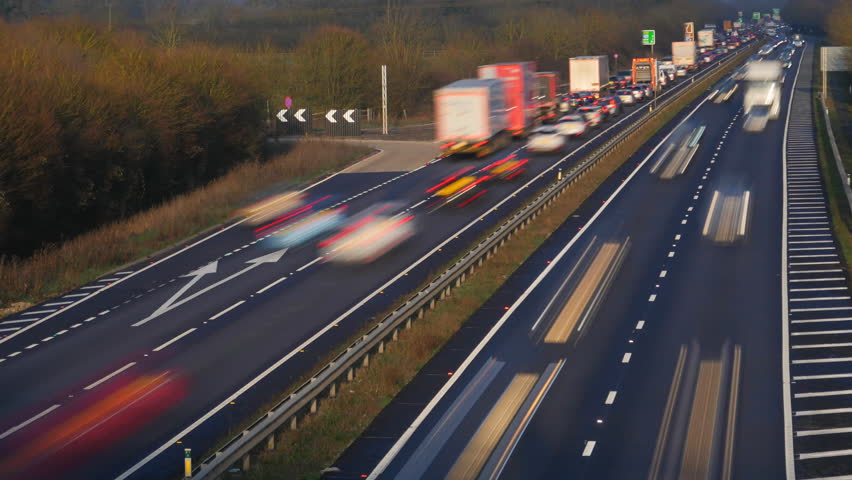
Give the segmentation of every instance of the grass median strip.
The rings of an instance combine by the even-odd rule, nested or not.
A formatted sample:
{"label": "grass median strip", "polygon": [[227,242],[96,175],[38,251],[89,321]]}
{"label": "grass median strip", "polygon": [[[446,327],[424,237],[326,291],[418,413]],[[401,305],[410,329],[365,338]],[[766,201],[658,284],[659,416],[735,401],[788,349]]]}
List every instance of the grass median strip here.
{"label": "grass median strip", "polygon": [[[299,429],[276,434],[276,447],[252,460],[252,470],[239,475],[258,480],[286,478],[318,479],[322,469],[328,467],[370,424],[376,416],[458,330],[471,315],[490,298],[519,266],[612,174],[661,128],[733,67],[729,64],[706,79],[642,127],[633,137],[614,149],[562,194],[524,229],[511,236],[505,245],[432,310],[400,335],[398,341],[388,344],[384,354],[374,357],[369,368],[359,370],[352,382],[340,385],[338,397],[324,400],[317,413],[300,420]],[[372,325],[368,325],[351,339],[362,336]],[[319,363],[317,369],[323,366],[332,358],[332,354]]]}

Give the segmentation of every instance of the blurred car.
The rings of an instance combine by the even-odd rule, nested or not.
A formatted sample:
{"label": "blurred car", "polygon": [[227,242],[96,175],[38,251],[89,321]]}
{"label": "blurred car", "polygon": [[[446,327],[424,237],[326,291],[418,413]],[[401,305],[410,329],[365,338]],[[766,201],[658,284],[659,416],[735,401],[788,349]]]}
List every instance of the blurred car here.
{"label": "blurred car", "polygon": [[618,96],[609,96],[605,97],[602,97],[596,101],[593,105],[601,107],[605,114],[609,117],[616,116],[621,112],[622,106],[622,102]]}
{"label": "blurred car", "polygon": [[582,115],[588,123],[589,127],[598,127],[603,121],[603,115],[601,107],[595,106],[583,106],[578,109],[577,112]]}
{"label": "blurred car", "polygon": [[559,132],[555,126],[548,125],[535,128],[530,134],[527,141],[527,150],[531,152],[551,152],[563,149],[565,145],[565,138]]}
{"label": "blurred car", "polygon": [[622,104],[627,105],[633,105],[638,101],[634,95],[632,90],[626,89],[618,89],[615,93],[621,100]]}
{"label": "blurred car", "polygon": [[339,228],[346,221],[345,211],[349,208],[345,205],[334,209],[327,209],[303,217],[289,224],[265,240],[263,245],[275,248],[293,248],[311,241],[322,235]]}
{"label": "blurred car", "polygon": [[580,92],[577,92],[583,100],[585,105],[590,104],[600,97],[600,92],[595,92],[584,91]]}
{"label": "blurred car", "polygon": [[570,114],[560,118],[555,127],[561,135],[578,137],[584,134],[588,128],[588,123],[584,116],[580,114]]}
{"label": "blurred car", "polygon": [[309,202],[307,194],[300,194],[298,197],[299,201],[291,204],[287,203],[287,208],[282,208],[283,204],[279,203],[271,210],[275,212],[275,216],[270,218],[268,214],[262,215],[265,220],[261,225],[254,229],[254,234],[256,238],[274,234],[280,230],[285,229],[321,211],[330,206],[333,201],[334,197],[330,195],[320,197]]}
{"label": "blurred car", "polygon": [[318,246],[322,257],[327,262],[358,264],[370,263],[401,244],[415,234],[414,216],[407,212],[403,204],[389,202],[376,205],[354,217],[335,235],[321,242]]}
{"label": "blurred car", "polygon": [[237,215],[241,216],[246,218],[246,224],[250,226],[257,226],[274,220],[278,217],[285,213],[299,208],[304,205],[307,194],[296,192],[287,192],[275,195],[238,210]]}
{"label": "blurred car", "polygon": [[483,170],[486,174],[491,176],[495,180],[511,180],[522,174],[526,169],[525,165],[529,162],[529,159],[517,159],[515,154],[514,154],[501,160],[499,160],[484,168]]}
{"label": "blurred car", "polygon": [[653,96],[653,91],[650,84],[641,83],[639,84],[634,84],[628,87],[629,88],[630,88],[636,87],[642,89],[644,98],[647,99]]}
{"label": "blurred car", "polygon": [[688,71],[686,67],[684,66],[678,66],[676,69],[676,76],[679,77],[684,77],[687,75]]}
{"label": "blurred car", "polygon": [[632,78],[633,73],[632,70],[621,70],[619,71],[615,74],[626,79],[628,83],[632,82],[633,80],[633,76]]}
{"label": "blurred car", "polygon": [[645,100],[646,95],[645,94],[645,89],[636,85],[632,85],[625,88],[632,92],[637,102],[641,102]]}

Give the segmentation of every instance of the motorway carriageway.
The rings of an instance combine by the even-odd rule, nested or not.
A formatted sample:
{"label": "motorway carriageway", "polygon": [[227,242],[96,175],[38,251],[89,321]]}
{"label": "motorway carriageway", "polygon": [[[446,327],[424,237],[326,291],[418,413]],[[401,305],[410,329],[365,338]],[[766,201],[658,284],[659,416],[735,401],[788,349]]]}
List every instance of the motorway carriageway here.
{"label": "motorway carriageway", "polygon": [[[741,91],[727,103],[713,104],[708,94],[692,105],[679,127],[664,129],[617,172],[508,281],[379,416],[360,439],[333,465],[340,471],[327,474],[325,479],[507,478],[631,479],[636,478],[785,478],[790,452],[785,450],[782,374],[782,282],[783,142],[788,102],[802,53],[798,51],[784,85],[782,115],[759,134],[744,133]],[[666,179],[651,171],[672,140],[704,126],[698,149],[682,174]],[[676,161],[670,154],[662,162]]]}
{"label": "motorway carriageway", "polygon": [[[487,194],[463,209],[425,214],[426,190],[463,165],[484,165],[483,161],[424,160],[425,165],[410,172],[336,175],[309,188],[312,198],[335,194],[353,213],[385,200],[405,202],[416,216],[420,231],[411,241],[372,264],[360,267],[345,267],[322,263],[313,246],[281,251],[266,248],[236,221],[149,261],[132,266],[61,297],[2,320],[0,346],[0,381],[6,393],[0,400],[0,470],[5,478],[36,478],[46,470],[63,472],[63,478],[164,478],[182,469],[184,447],[190,447],[197,456],[315,365],[319,359],[465,249],[479,234],[495,224],[536,190],[555,177],[558,168],[567,168],[649,107],[647,103],[609,122],[588,141],[572,141],[569,154],[533,156],[524,177],[492,187]],[[526,158],[521,144],[492,157],[496,159],[515,151]],[[683,80],[664,95],[689,83]]]}

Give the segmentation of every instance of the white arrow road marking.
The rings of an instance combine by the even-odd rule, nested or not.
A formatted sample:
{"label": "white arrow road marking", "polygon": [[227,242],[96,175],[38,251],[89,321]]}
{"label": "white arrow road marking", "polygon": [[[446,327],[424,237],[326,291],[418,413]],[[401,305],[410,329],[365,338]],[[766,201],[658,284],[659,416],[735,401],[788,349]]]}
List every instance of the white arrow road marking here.
{"label": "white arrow road marking", "polygon": [[170,309],[171,305],[187,291],[205,275],[217,272],[218,261],[214,261],[182,277],[193,277],[192,279],[162,305],[153,312],[148,318],[149,319],[156,317]]}
{"label": "white arrow road marking", "polygon": [[284,123],[287,123],[287,120],[285,116],[288,111],[288,109],[282,109],[276,115],[279,120]]}
{"label": "white arrow road marking", "polygon": [[337,122],[334,118],[334,114],[338,111],[336,110],[329,110],[325,116],[326,119],[331,123],[337,123]]}
{"label": "white arrow road marking", "polygon": [[285,248],[248,261],[249,266],[219,281],[180,301],[173,304],[163,311],[152,315],[132,325],[134,327],[142,325],[153,319],[166,311],[176,308],[204,294],[213,289],[230,281],[265,263],[275,263],[286,253],[287,249]]}
{"label": "white arrow road marking", "polygon": [[343,116],[344,119],[349,123],[354,123],[352,116],[354,112],[355,114],[355,110],[347,110]]}
{"label": "white arrow road marking", "polygon": [[296,110],[298,111],[294,114],[295,119],[299,121],[300,122],[304,122],[306,121],[303,115],[305,112],[307,110],[303,108],[303,109]]}

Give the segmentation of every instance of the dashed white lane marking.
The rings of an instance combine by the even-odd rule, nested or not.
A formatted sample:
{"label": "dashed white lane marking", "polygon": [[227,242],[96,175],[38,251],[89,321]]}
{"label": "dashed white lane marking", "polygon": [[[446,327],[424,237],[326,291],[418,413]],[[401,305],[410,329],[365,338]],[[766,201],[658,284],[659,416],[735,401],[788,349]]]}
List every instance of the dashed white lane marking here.
{"label": "dashed white lane marking", "polygon": [[811,392],[801,393],[795,394],[795,398],[807,398],[820,397],[842,395],[848,395],[852,394],[852,390],[838,390],[834,391],[829,391]]}
{"label": "dashed white lane marking", "polygon": [[68,330],[66,329],[59,331],[54,334],[54,335],[58,336],[68,332]]}
{"label": "dashed white lane marking", "polygon": [[659,278],[665,278],[667,274],[667,272],[666,270],[662,270],[659,275]]}
{"label": "dashed white lane marking", "polygon": [[9,320],[0,322],[0,325],[10,324],[23,323],[29,323],[35,321],[36,321],[40,318],[29,318],[31,319],[27,319]]}
{"label": "dashed white lane marking", "polygon": [[587,441],[585,445],[584,449],[582,453],[582,456],[587,457],[591,456],[593,451],[596,444],[596,441]]}
{"label": "dashed white lane marking", "polygon": [[829,414],[848,413],[852,413],[852,408],[834,408],[830,409],[810,410],[800,411],[794,412],[794,416],[803,416],[820,415]]}
{"label": "dashed white lane marking", "polygon": [[317,257],[317,258],[310,262],[297,269],[296,272],[301,272],[301,271],[322,260],[323,257]]}
{"label": "dashed white lane marking", "polygon": [[840,427],[838,428],[825,429],[811,430],[800,430],[795,433],[797,437],[809,436],[820,435],[837,434],[842,433],[848,433],[852,432],[852,427]]}
{"label": "dashed white lane marking", "polygon": [[21,314],[22,316],[27,315],[31,315],[47,313],[55,312],[58,309],[51,309],[47,310],[32,311],[22,312]]}
{"label": "dashed white lane marking", "polygon": [[107,381],[115,376],[116,376],[130,368],[136,364],[136,362],[131,362],[126,365],[113,372],[91,384],[85,387],[84,386],[84,390],[90,390]]}
{"label": "dashed white lane marking", "polygon": [[91,316],[93,317],[90,317],[84,320],[84,322],[89,322],[95,319],[97,317]]}
{"label": "dashed white lane marking", "polygon": [[836,348],[852,346],[852,343],[846,342],[842,342],[840,343],[836,343],[814,344],[806,344],[796,345],[792,346],[792,349],[802,349],[825,348]]}
{"label": "dashed white lane marking", "polygon": [[19,330],[22,327],[12,327],[8,328],[0,328],[0,332],[15,331]]}
{"label": "dashed white lane marking", "polygon": [[71,294],[65,295],[61,298],[67,298],[84,297],[90,295],[89,293],[81,293],[77,294]]}
{"label": "dashed white lane marking", "polygon": [[81,324],[83,323],[76,323],[78,324],[71,325],[70,328],[72,329],[77,328],[83,325]]}
{"label": "dashed white lane marking", "polygon": [[645,322],[644,320],[641,320],[637,322],[636,329],[639,330],[643,329]]}
{"label": "dashed white lane marking", "polygon": [[17,351],[8,355],[7,356],[8,358],[12,358],[21,354],[23,352],[19,351]]}
{"label": "dashed white lane marking", "polygon": [[32,344],[24,348],[27,349],[31,349],[39,345],[37,344],[39,343],[34,343],[36,344]]}
{"label": "dashed white lane marking", "polygon": [[241,300],[220,312],[209,318],[211,319],[208,320],[214,320],[224,315],[235,308],[244,303],[245,303],[245,300]]}
{"label": "dashed white lane marking", "polygon": [[196,330],[198,328],[191,328],[186,331],[180,334],[168,341],[153,349],[154,352],[158,352],[160,351]]}
{"label": "dashed white lane marking", "polygon": [[606,398],[605,403],[606,405],[610,405],[614,403],[617,393],[617,391],[609,391],[609,392]]}
{"label": "dashed white lane marking", "polygon": [[48,414],[60,407],[59,403],[54,405],[18,425],[7,430],[4,433],[0,434],[0,440],[2,440],[23,428]]}
{"label": "dashed white lane marking", "polygon": [[651,294],[649,297],[648,302],[654,302],[657,296],[656,294]]}
{"label": "dashed white lane marking", "polygon": [[285,276],[271,283],[265,287],[260,290],[257,291],[256,294],[259,294],[263,293],[269,289],[282,282],[288,278],[288,276]]}
{"label": "dashed white lane marking", "polygon": [[812,375],[794,376],[793,379],[798,381],[799,380],[805,381],[806,380],[819,380],[824,379],[847,378],[852,378],[852,373],[846,373],[842,374],[832,374]]}
{"label": "dashed white lane marking", "polygon": [[632,358],[632,353],[630,352],[626,352],[623,356],[621,363],[625,364],[630,362],[631,356]]}
{"label": "dashed white lane marking", "polygon": [[675,252],[674,251],[670,251],[668,254],[668,257],[671,258],[675,256]]}
{"label": "dashed white lane marking", "polygon": [[795,365],[800,364],[809,364],[832,363],[837,363],[852,362],[852,357],[827,357],[825,358],[807,359],[793,360],[791,363]]}

